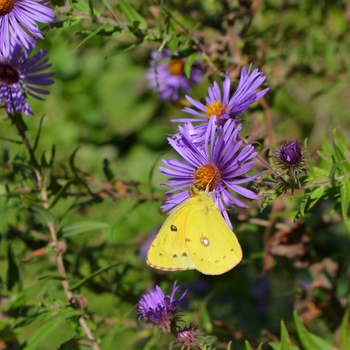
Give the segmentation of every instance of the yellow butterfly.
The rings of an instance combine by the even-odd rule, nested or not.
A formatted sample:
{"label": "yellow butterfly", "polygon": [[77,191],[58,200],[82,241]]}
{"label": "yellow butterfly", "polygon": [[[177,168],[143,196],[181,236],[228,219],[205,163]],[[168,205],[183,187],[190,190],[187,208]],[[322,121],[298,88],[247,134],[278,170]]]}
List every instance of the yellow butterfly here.
{"label": "yellow butterfly", "polygon": [[192,193],[191,198],[176,207],[166,220],[149,248],[147,258],[147,264],[158,269],[170,271],[196,269],[204,274],[211,275],[217,275],[222,274],[236,266],[242,260],[242,251],[239,243],[235,235],[229,228],[212,199],[207,196],[205,192]]}

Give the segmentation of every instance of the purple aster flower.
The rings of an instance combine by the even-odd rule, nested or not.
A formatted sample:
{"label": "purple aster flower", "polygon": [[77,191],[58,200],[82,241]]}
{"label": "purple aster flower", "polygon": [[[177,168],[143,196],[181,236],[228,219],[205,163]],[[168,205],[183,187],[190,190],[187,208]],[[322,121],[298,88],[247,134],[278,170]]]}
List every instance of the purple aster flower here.
{"label": "purple aster flower", "polygon": [[256,93],[256,89],[263,83],[266,78],[256,67],[251,73],[251,64],[248,70],[248,72],[244,66],[241,71],[241,75],[238,87],[230,99],[230,80],[229,73],[226,71],[226,77],[223,83],[223,95],[222,97],[219,85],[215,81],[213,87],[208,89],[208,95],[205,99],[206,101],[206,105],[187,96],[186,99],[200,111],[187,107],[182,110],[185,112],[194,115],[195,117],[173,120],[173,122],[190,122],[201,123],[195,127],[199,134],[205,134],[208,121],[212,116],[216,116],[216,121],[218,125],[223,125],[228,119],[232,119],[238,122],[242,120],[234,118],[247,110],[250,104],[255,102],[265,95],[269,88],[268,88]]}
{"label": "purple aster flower", "polygon": [[302,150],[298,140],[292,138],[291,140],[281,145],[281,146],[274,150],[273,155],[274,161],[278,168],[282,170],[282,175],[289,175],[292,180],[291,187],[293,188],[296,183],[300,188],[301,184],[300,181],[300,177],[305,176],[308,169],[305,165],[306,158],[308,155],[307,151]]}
{"label": "purple aster flower", "polygon": [[47,23],[52,22],[55,17],[54,10],[47,6],[48,0],[39,1],[31,0],[0,0],[0,52],[7,57],[13,45],[14,47],[16,43],[28,49],[34,46],[37,39],[43,39],[43,36],[36,22]]}
{"label": "purple aster flower", "polygon": [[40,95],[50,94],[49,92],[39,87],[53,84],[53,77],[56,73],[41,73],[52,65],[48,63],[48,58],[45,58],[47,51],[41,50],[32,57],[28,58],[33,48],[25,49],[16,44],[11,50],[10,54],[6,57],[0,53],[0,104],[4,104],[8,113],[20,113],[23,111],[26,115],[33,114],[33,113],[26,100],[27,94],[39,100],[44,100]]}
{"label": "purple aster flower", "polygon": [[202,79],[203,72],[195,62],[191,69],[190,78],[186,77],[184,70],[186,59],[184,58],[177,58],[161,62],[172,55],[170,50],[163,50],[163,52],[159,55],[157,51],[152,51],[151,56],[150,67],[147,73],[147,78],[149,83],[149,87],[155,89],[161,100],[168,101],[177,101],[184,93],[192,92],[192,84],[199,83]]}
{"label": "purple aster flower", "polygon": [[167,295],[165,296],[159,286],[157,286],[152,290],[145,294],[143,296],[140,300],[138,306],[138,313],[140,314],[140,318],[143,317],[147,319],[147,322],[151,323],[159,328],[162,332],[169,332],[176,329],[176,323],[179,318],[178,311],[178,307],[181,301],[187,294],[188,290],[185,291],[180,298],[176,299],[175,294],[179,291],[180,287],[177,286],[175,281],[171,295]]}
{"label": "purple aster flower", "polygon": [[[170,145],[185,159],[185,163],[175,159],[163,161],[169,168],[160,167],[161,172],[165,175],[170,177],[166,185],[173,188],[166,193],[175,193],[170,196],[162,207],[162,211],[167,211],[172,209],[190,197],[189,188],[194,187],[200,190],[206,191],[211,193],[216,204],[223,215],[228,225],[232,230],[232,226],[225,208],[233,206],[238,209],[243,208],[248,208],[248,206],[231,193],[233,192],[250,199],[260,199],[260,197],[251,191],[241,186],[241,184],[251,181],[257,178],[259,174],[251,176],[246,175],[252,168],[254,164],[254,158],[257,154],[252,145],[247,145],[242,148],[242,141],[238,139],[238,134],[241,129],[241,125],[236,125],[234,120],[229,120],[222,126],[217,127],[216,122],[216,118],[212,117],[209,121],[205,138],[205,142],[203,147],[197,147],[193,142],[193,136],[189,133],[192,129],[191,124],[187,124],[183,127],[179,126],[180,136],[176,139],[168,138]],[[181,135],[181,141],[178,140]]]}

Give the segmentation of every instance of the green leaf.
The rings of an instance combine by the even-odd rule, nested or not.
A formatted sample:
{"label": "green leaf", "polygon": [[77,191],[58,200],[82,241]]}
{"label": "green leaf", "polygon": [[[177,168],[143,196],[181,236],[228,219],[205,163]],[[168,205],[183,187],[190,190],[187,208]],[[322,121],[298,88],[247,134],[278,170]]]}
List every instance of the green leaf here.
{"label": "green leaf", "polygon": [[64,321],[70,318],[83,315],[83,311],[74,310],[64,311],[62,312],[56,310],[54,313],[60,312],[58,315],[55,315],[45,321],[42,326],[32,333],[28,339],[24,350],[28,350],[37,349],[38,343],[46,337],[60,325]]}
{"label": "green leaf", "polygon": [[51,213],[47,210],[41,206],[32,204],[27,207],[28,211],[36,217],[42,224],[47,225],[54,222],[54,219]]}
{"label": "green leaf", "polygon": [[282,319],[281,321],[281,336],[280,334],[281,340],[281,350],[294,350],[294,346],[291,341],[289,335],[288,331]]}
{"label": "green leaf", "polygon": [[306,189],[298,212],[295,218],[295,221],[301,217],[303,217],[305,214],[307,212],[313,207],[322,196],[323,195],[325,190],[325,186],[319,186],[321,187],[316,187],[308,188]]}
{"label": "green leaf", "polygon": [[32,148],[33,150],[33,154],[36,150],[39,142],[42,126],[42,124],[44,117],[44,115],[43,115],[40,120],[39,125],[38,131],[36,136],[34,144]]}
{"label": "green leaf", "polygon": [[102,268],[96,271],[90,275],[84,278],[74,285],[69,288],[70,291],[72,291],[78,288],[90,279],[110,269],[119,265],[124,264],[124,262],[119,263],[113,264],[104,268]]}
{"label": "green leaf", "polygon": [[347,158],[346,156],[349,146],[348,142],[344,139],[340,132],[336,129],[335,129],[333,133],[333,139],[334,149],[335,157],[336,155],[338,161],[340,161],[344,172],[346,173],[350,173],[350,163]]}
{"label": "green leaf", "polygon": [[294,311],[293,314],[294,321],[296,326],[296,328],[300,341],[305,349],[306,350],[316,350],[314,349],[323,350],[330,350],[334,347],[333,346],[321,338],[320,338],[315,335],[308,332],[306,328],[302,323],[299,318],[296,311]]}
{"label": "green leaf", "polygon": [[270,342],[268,343],[273,350],[281,350],[281,344],[274,342]]}
{"label": "green leaf", "polygon": [[66,192],[70,186],[74,183],[74,180],[69,180],[71,181],[67,181],[65,185],[60,188],[52,203],[50,205],[50,209],[52,209],[62,197],[65,197],[66,193]]}
{"label": "green leaf", "polygon": [[147,22],[132,8],[126,0],[119,0],[119,4],[121,9],[125,16],[129,24],[134,25],[135,21],[137,23],[139,23],[139,28],[143,29],[147,29]]}
{"label": "green leaf", "polygon": [[52,274],[53,275],[45,275],[40,277],[39,280],[41,281],[56,280],[63,281],[61,280],[66,280],[66,278],[60,275],[56,275]]}
{"label": "green leaf", "polygon": [[77,47],[76,46],[75,51],[79,51],[77,50],[84,44],[95,36],[100,32],[106,27],[108,26],[108,23],[103,23],[103,24],[90,33],[85,39],[81,41]]}
{"label": "green leaf", "polygon": [[8,247],[7,256],[8,265],[7,276],[7,288],[10,292],[16,284],[18,285],[20,290],[22,289],[22,284],[20,274],[19,266],[16,258],[13,251],[12,247],[12,243],[10,243]]}
{"label": "green leaf", "polygon": [[29,287],[24,289],[19,293],[18,293],[16,297],[8,303],[1,308],[5,311],[7,311],[12,309],[16,309],[23,306],[30,300],[36,296],[47,284],[47,282],[45,281],[41,281]]}
{"label": "green leaf", "polygon": [[245,342],[246,350],[253,350],[250,345],[248,341],[246,340]]}
{"label": "green leaf", "polygon": [[348,309],[345,314],[342,320],[341,326],[341,330],[339,342],[339,350],[346,350],[350,349],[349,324],[349,316],[350,310]]}
{"label": "green leaf", "polygon": [[350,181],[349,177],[344,177],[343,182],[342,180],[340,189],[341,205],[341,209],[343,218],[346,219],[348,218],[347,215],[349,209],[350,197]]}
{"label": "green leaf", "polygon": [[62,227],[59,232],[63,234],[64,237],[71,237],[79,235],[79,234],[97,230],[109,228],[110,225],[102,222],[92,221],[80,221],[78,222],[70,223],[63,226]]}
{"label": "green leaf", "polygon": [[178,50],[179,42],[178,36],[174,35],[171,35],[170,39],[167,44],[167,46],[170,50],[173,53],[171,54],[176,54],[177,50]]}
{"label": "green leaf", "polygon": [[110,165],[110,163],[108,159],[106,157],[103,161],[103,170],[106,177],[109,182],[109,183],[114,184],[116,181],[116,177],[114,172]]}

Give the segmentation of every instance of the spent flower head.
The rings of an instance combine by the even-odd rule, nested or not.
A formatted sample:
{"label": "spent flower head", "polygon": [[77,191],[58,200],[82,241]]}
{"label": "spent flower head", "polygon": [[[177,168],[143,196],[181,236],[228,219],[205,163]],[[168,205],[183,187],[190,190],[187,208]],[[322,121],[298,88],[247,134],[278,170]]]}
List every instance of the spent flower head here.
{"label": "spent flower head", "polygon": [[301,184],[300,181],[302,177],[306,175],[307,170],[306,163],[307,151],[303,150],[302,149],[298,140],[292,139],[277,148],[273,151],[273,158],[276,165],[278,169],[282,170],[282,176],[287,175],[291,178],[292,182],[292,188],[296,183],[300,188]]}
{"label": "spent flower head", "polygon": [[244,112],[248,109],[249,105],[255,102],[265,95],[269,88],[268,88],[256,93],[256,89],[263,83],[266,78],[257,68],[251,71],[251,65],[250,65],[247,72],[246,66],[242,68],[239,84],[234,94],[230,97],[230,77],[228,72],[226,72],[226,77],[223,83],[223,94],[221,94],[221,90],[217,82],[214,82],[213,87],[208,88],[208,95],[205,99],[206,103],[205,105],[199,101],[194,100],[190,96],[186,96],[186,98],[196,109],[188,107],[184,108],[183,111],[194,116],[175,120],[172,122],[187,122],[200,123],[194,127],[201,130],[200,134],[205,134],[206,126],[210,118],[214,116],[218,125],[223,125],[227,120],[231,119],[237,122],[242,120],[235,118]]}
{"label": "spent flower head", "polygon": [[160,99],[166,101],[178,101],[183,94],[192,91],[192,85],[198,83],[202,80],[203,73],[197,64],[193,64],[191,69],[190,78],[187,78],[184,72],[186,58],[177,58],[170,60],[164,61],[164,59],[168,58],[172,55],[170,50],[164,49],[160,55],[157,51],[152,51],[151,54],[150,67],[147,72],[147,79],[150,87],[156,91]]}
{"label": "spent flower head", "polygon": [[0,0],[0,52],[7,57],[11,49],[11,48],[17,44],[27,49],[34,46],[36,43],[37,39],[42,39],[44,38],[36,22],[49,23],[53,21],[55,17],[54,10],[47,6],[48,2],[47,0],[40,1],[30,0]]}
{"label": "spent flower head", "polygon": [[138,306],[138,313],[140,314],[140,318],[142,317],[146,318],[147,322],[152,324],[158,328],[161,332],[168,333],[177,329],[177,324],[179,317],[178,307],[181,301],[187,294],[188,290],[185,291],[180,298],[176,299],[175,294],[179,291],[180,287],[177,286],[175,281],[171,295],[165,295],[162,291],[158,285],[156,287],[145,294],[143,296],[140,300]]}
{"label": "spent flower head", "polygon": [[198,338],[199,336],[198,330],[198,326],[197,326],[190,324],[190,325],[182,327],[179,328],[176,333],[176,338],[175,343],[182,347],[180,348],[187,349],[196,349],[196,348],[200,349],[202,348]]}
{"label": "spent flower head", "polygon": [[233,192],[249,199],[261,199],[258,195],[240,185],[258,178],[259,173],[248,177],[247,173],[252,169],[255,162],[254,158],[257,154],[252,145],[243,146],[238,137],[238,133],[241,129],[241,125],[235,125],[235,120],[229,120],[222,126],[216,126],[216,117],[211,117],[206,133],[204,147],[198,147],[193,141],[192,126],[189,122],[183,127],[179,126],[179,134],[174,138],[167,138],[170,144],[185,161],[180,161],[176,159],[162,161],[168,167],[160,167],[161,172],[165,175],[170,177],[165,185],[173,188],[166,193],[173,193],[162,207],[163,211],[171,210],[190,197],[189,188],[194,187],[199,190],[210,192],[216,204],[223,215],[228,225],[232,230],[232,225],[227,214],[226,209],[234,205],[237,209],[250,207],[235,196]]}
{"label": "spent flower head", "polygon": [[46,56],[46,51],[42,50],[36,53],[33,57],[29,58],[32,48],[26,49],[21,46],[16,44],[10,51],[8,57],[0,53],[0,104],[4,105],[8,113],[19,113],[23,112],[28,115],[33,113],[26,99],[28,95],[40,100],[44,100],[40,95],[50,94],[47,90],[42,89],[41,86],[47,86],[53,84],[53,77],[56,73],[44,73],[45,70],[51,67]]}

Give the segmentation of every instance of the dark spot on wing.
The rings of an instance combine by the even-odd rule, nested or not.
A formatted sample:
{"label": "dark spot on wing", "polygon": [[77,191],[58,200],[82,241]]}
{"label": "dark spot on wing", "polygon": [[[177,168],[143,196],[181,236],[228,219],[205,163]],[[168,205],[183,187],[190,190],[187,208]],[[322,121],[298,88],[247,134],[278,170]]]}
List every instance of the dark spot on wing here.
{"label": "dark spot on wing", "polygon": [[177,254],[173,254],[173,258],[177,258]]}
{"label": "dark spot on wing", "polygon": [[177,227],[175,225],[171,225],[170,227],[171,231],[176,232],[177,232]]}
{"label": "dark spot on wing", "polygon": [[185,252],[183,252],[182,255],[183,257],[187,257],[187,253]]}

